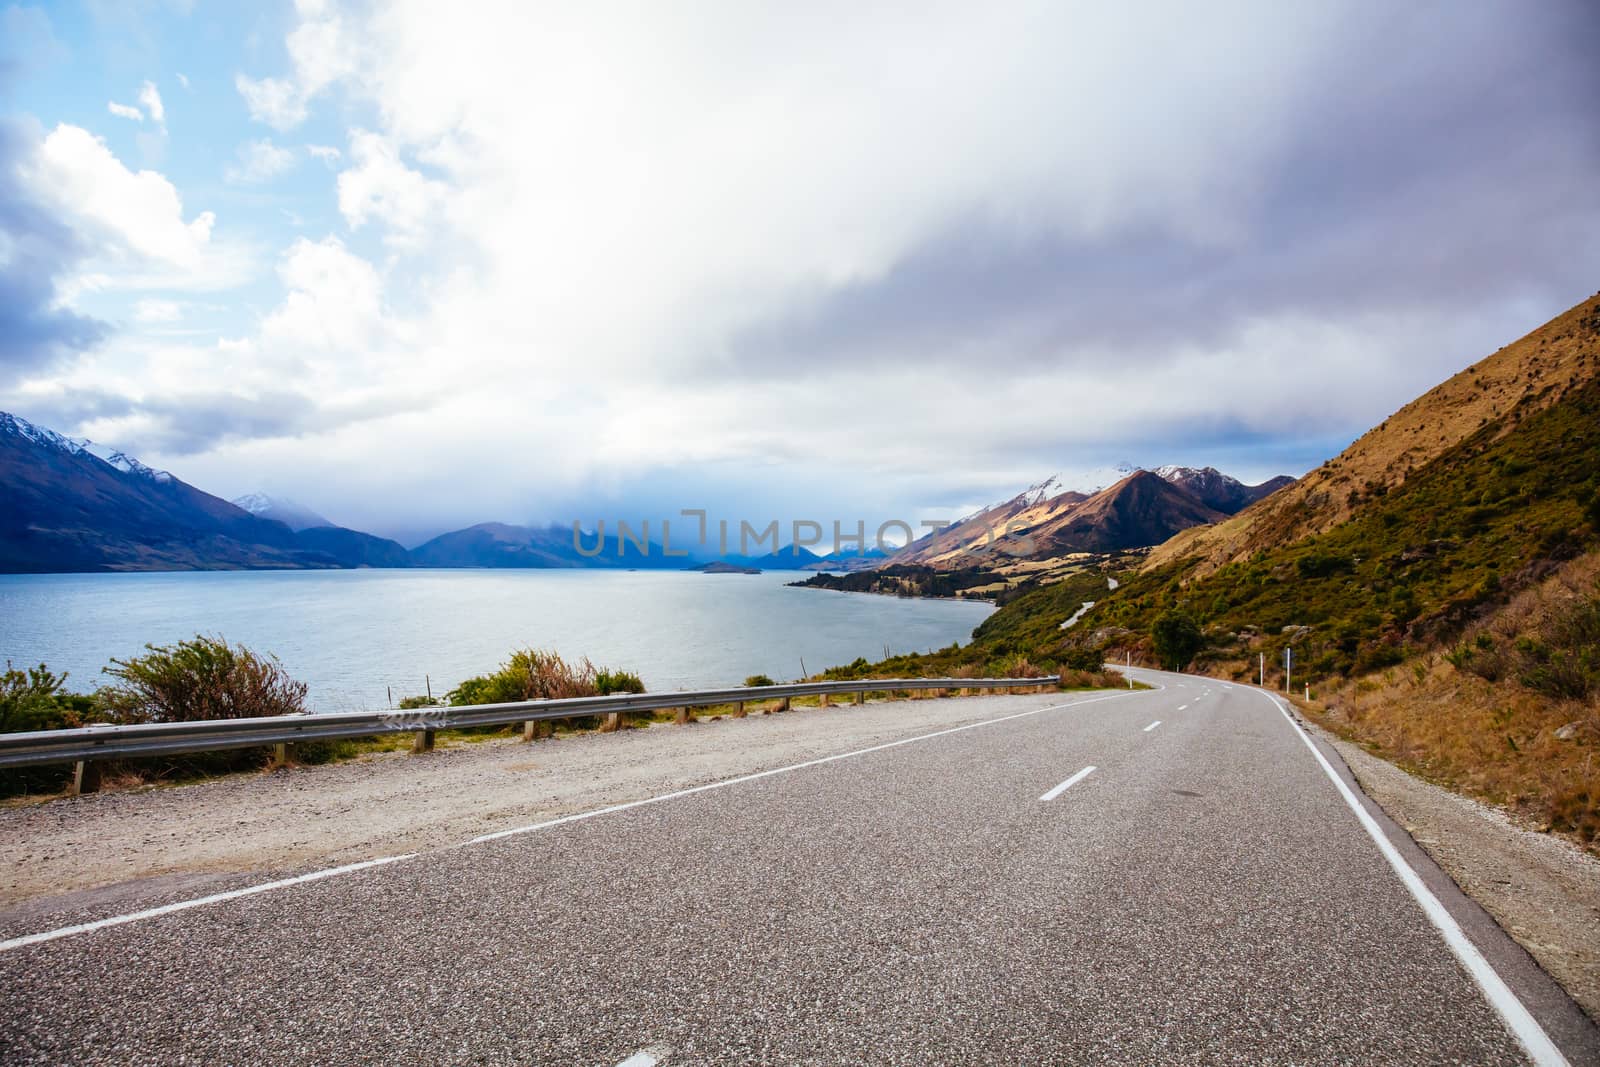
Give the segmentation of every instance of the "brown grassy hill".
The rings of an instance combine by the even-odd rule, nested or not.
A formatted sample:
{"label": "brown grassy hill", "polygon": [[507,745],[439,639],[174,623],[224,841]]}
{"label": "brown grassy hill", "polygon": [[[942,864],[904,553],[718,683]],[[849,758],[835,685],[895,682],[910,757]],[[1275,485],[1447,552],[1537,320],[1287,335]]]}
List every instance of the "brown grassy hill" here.
{"label": "brown grassy hill", "polygon": [[1197,577],[1257,552],[1327,531],[1347,520],[1363,500],[1380,495],[1404,483],[1409,475],[1494,420],[1510,413],[1501,432],[1508,433],[1520,419],[1554,404],[1572,388],[1595,377],[1600,368],[1595,342],[1600,336],[1600,297],[1599,293],[1412,401],[1321,467],[1228,520],[1180,533],[1151,553],[1145,569],[1156,569],[1181,559],[1198,558]]}

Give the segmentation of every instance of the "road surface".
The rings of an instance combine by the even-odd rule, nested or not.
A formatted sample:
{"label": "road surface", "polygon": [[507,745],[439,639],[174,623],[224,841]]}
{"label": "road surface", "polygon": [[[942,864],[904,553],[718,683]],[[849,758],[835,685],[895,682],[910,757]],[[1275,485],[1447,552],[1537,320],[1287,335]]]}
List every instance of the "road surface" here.
{"label": "road surface", "polygon": [[1600,1063],[1600,1040],[1579,1010],[1395,828],[1354,794],[1336,756],[1319,752],[1271,696],[1207,679],[1135,671],[1159,690],[973,698],[967,723],[660,797],[619,798],[623,804],[385,862],[264,885],[246,878],[211,901],[160,897],[0,931],[0,1061],[97,1063],[462,1063],[647,1064],[1511,1063]]}

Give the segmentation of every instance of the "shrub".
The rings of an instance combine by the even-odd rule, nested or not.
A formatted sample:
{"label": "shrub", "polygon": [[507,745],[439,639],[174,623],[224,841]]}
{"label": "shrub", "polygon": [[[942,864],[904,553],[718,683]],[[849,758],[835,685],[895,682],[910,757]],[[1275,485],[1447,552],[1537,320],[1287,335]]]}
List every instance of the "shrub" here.
{"label": "shrub", "polygon": [[747,687],[770,686],[775,684],[773,680],[768,676],[764,674],[757,674],[746,677],[743,684]]}
{"label": "shrub", "polygon": [[15,669],[8,660],[5,669],[0,675],[0,732],[23,732],[82,726],[82,709],[74,707],[74,699],[80,703],[88,703],[63,692],[66,675],[55,675],[43,664],[23,670]]}
{"label": "shrub", "polygon": [[631,671],[602,669],[596,670],[594,682],[598,695],[606,695],[614,693],[642,693],[646,691],[642,679]]}
{"label": "shrub", "polygon": [[170,646],[146,645],[147,654],[126,661],[114,659],[104,671],[118,682],[95,693],[96,704],[112,722],[127,723],[235,719],[303,713],[307,684],[292,679],[274,656],[261,656],[246,648],[227,644],[226,640],[198,635],[193,639]]}
{"label": "shrub", "polygon": [[449,703],[455,706],[591,696],[620,692],[644,692],[644,685],[637,675],[626,671],[598,669],[586,658],[571,664],[553,650],[523,649],[514,652],[495,673],[466,679],[445,695]]}
{"label": "shrub", "polygon": [[1190,663],[1203,645],[1204,639],[1199,627],[1191,617],[1174,609],[1159,616],[1152,625],[1151,637],[1155,652],[1166,670],[1179,671]]}
{"label": "shrub", "polygon": [[1057,658],[1063,672],[1072,671],[1097,672],[1101,670],[1104,660],[1103,652],[1099,649],[1087,647],[1070,647],[1063,650]]}
{"label": "shrub", "polygon": [[398,710],[413,710],[441,706],[443,702],[442,700],[424,695],[404,696],[397,704]]}

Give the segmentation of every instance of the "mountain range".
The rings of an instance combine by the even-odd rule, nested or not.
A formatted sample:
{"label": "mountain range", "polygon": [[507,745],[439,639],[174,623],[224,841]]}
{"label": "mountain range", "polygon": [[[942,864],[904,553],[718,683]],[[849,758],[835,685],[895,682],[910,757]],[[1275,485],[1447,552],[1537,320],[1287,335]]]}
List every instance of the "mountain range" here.
{"label": "mountain range", "polygon": [[13,415],[0,412],[0,572],[38,572],[122,570],[328,568],[393,565],[407,554],[398,543],[356,531],[327,526],[298,532],[276,520],[260,517],[118,452],[48,430]]}
{"label": "mountain range", "polygon": [[[576,567],[682,569],[714,558],[703,551],[668,556],[648,529],[620,531],[587,531],[575,541],[571,527],[484,523],[443,534],[409,550],[395,541],[339,526],[295,501],[255,492],[228,502],[117,451],[41,427],[17,416],[0,412],[0,572],[203,569],[405,567],[567,568]],[[989,531],[1021,530],[1038,555],[1156,545],[1178,530],[1218,521],[1289,479],[1249,487],[1210,468],[1165,467],[1151,473],[1124,466],[1108,473],[1122,480],[1093,494],[1061,489],[1061,479],[1050,479],[891,555],[875,547],[821,555],[794,544],[757,556],[729,555],[721,559],[738,567],[775,570],[861,570],[892,563],[918,562],[943,568],[969,565],[972,555],[967,543]]]}
{"label": "mountain range", "polygon": [[1125,466],[1118,481],[1092,494],[1065,488],[1059,476],[1043,480],[1011,499],[985,508],[950,526],[912,542],[889,559],[890,564],[930,566],[944,571],[1020,559],[1048,559],[1076,553],[1101,553],[1160,544],[1182,530],[1216,524],[1295,481],[1284,475],[1252,487],[1212,468],[1164,466],[1151,471]]}

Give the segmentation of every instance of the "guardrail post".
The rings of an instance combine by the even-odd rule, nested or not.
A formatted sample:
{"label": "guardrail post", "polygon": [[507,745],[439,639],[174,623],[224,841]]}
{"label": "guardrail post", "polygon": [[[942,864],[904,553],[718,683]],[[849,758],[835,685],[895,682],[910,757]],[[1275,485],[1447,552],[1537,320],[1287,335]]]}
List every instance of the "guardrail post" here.
{"label": "guardrail post", "polygon": [[523,738],[526,743],[550,737],[553,731],[553,724],[548,720],[528,720],[523,723]]}
{"label": "guardrail post", "polygon": [[675,709],[675,723],[678,725],[688,725],[694,721],[690,706],[681,706]]}
{"label": "guardrail post", "polygon": [[747,712],[744,700],[735,703],[732,717],[737,718],[746,717]]}
{"label": "guardrail post", "polygon": [[790,710],[790,698],[786,697],[782,697],[770,708],[765,713],[769,714],[773,712],[786,712]]}
{"label": "guardrail post", "polygon": [[273,746],[272,766],[279,767],[285,766],[289,761],[290,748],[288,742],[279,742]]}
{"label": "guardrail post", "polygon": [[424,729],[413,732],[412,750],[413,754],[432,751],[435,743],[435,729]]}
{"label": "guardrail post", "polygon": [[852,704],[857,705],[863,705],[865,701],[865,691],[858,691],[853,694]]}
{"label": "guardrail post", "polygon": [[622,716],[620,712],[612,712],[606,714],[603,722],[600,728],[600,732],[618,732],[622,727]]}
{"label": "guardrail post", "polygon": [[75,763],[73,780],[72,793],[78,795],[99,792],[101,785],[101,764],[96,761],[79,761]]}
{"label": "guardrail post", "polygon": [[831,703],[831,697],[828,692],[819,693],[819,707],[824,708],[829,707]]}

